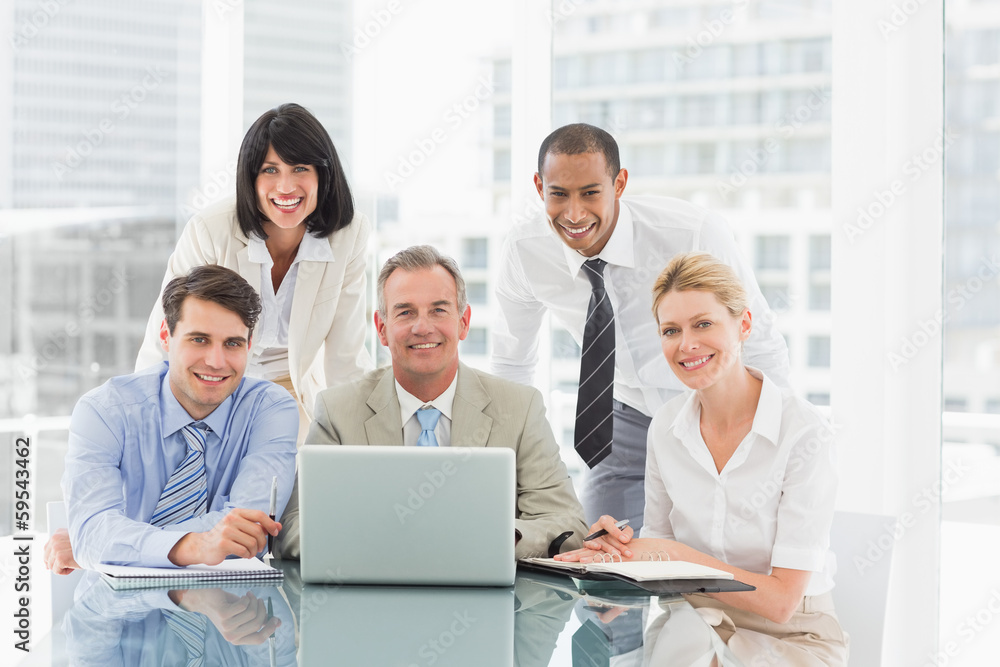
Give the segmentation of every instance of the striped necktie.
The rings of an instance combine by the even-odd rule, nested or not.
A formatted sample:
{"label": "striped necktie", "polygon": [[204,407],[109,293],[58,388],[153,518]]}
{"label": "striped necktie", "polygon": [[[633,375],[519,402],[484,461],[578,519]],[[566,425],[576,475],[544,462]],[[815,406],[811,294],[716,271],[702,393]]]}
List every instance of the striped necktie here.
{"label": "striped necktie", "polygon": [[592,290],[584,332],[575,426],[575,448],[585,463],[592,469],[611,452],[613,437],[613,389],[615,362],[615,331],[613,310],[605,288],[603,272],[607,262],[594,258],[583,263],[583,272],[591,282]]}
{"label": "striped necktie", "polygon": [[169,478],[162,492],[150,521],[151,525],[160,526],[178,523],[189,518],[204,515],[207,510],[207,482],[204,453],[208,427],[202,422],[194,422],[181,429],[188,446],[186,456]]}
{"label": "striped necktie", "polygon": [[187,661],[184,667],[202,667],[205,663],[205,642],[207,627],[207,620],[205,616],[195,612],[164,610],[163,615],[168,627],[183,642],[187,655]]}
{"label": "striped necktie", "polygon": [[417,410],[416,415],[422,429],[417,441],[416,446],[437,447],[439,444],[434,431],[442,413],[437,409],[433,407],[430,407]]}

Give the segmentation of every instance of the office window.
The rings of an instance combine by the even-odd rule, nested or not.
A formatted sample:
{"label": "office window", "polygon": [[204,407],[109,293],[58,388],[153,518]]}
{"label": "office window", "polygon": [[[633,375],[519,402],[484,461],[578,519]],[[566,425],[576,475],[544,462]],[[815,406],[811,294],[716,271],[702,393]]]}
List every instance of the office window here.
{"label": "office window", "polygon": [[759,282],[759,286],[763,295],[771,310],[776,313],[784,312],[790,309],[792,305],[792,300],[789,294],[789,288],[787,282]]}
{"label": "office window", "polygon": [[815,283],[810,285],[809,292],[809,309],[815,311],[829,311],[831,304],[831,289],[829,284],[817,284]]}
{"label": "office window", "polygon": [[715,172],[716,145],[712,143],[685,143],[680,146],[680,168],[682,173],[693,174],[707,174]]}
{"label": "office window", "polygon": [[112,334],[97,333],[93,336],[94,344],[94,362],[103,367],[116,367],[117,355],[116,336]]}
{"label": "office window", "polygon": [[680,126],[701,126],[706,125],[711,126],[716,125],[715,111],[716,105],[714,96],[704,95],[686,96],[680,99]]}
{"label": "office window", "polygon": [[782,167],[782,171],[802,172],[828,172],[830,168],[830,151],[829,142],[824,139],[793,139],[786,142]]}
{"label": "office window", "polygon": [[730,99],[730,124],[737,125],[753,125],[759,122],[761,114],[761,98],[759,93],[755,92],[747,93],[733,93]]}
{"label": "office window", "polygon": [[382,195],[376,198],[376,216],[377,224],[389,222],[398,222],[399,218],[399,201],[398,197]]}
{"label": "office window", "polygon": [[629,112],[629,118],[630,124],[638,128],[658,128],[663,126],[665,121],[665,107],[663,98],[653,98],[633,101]]}
{"label": "office window", "polygon": [[654,144],[641,144],[629,146],[629,164],[633,165],[630,169],[634,168],[636,172],[651,176],[662,175],[666,173],[665,154],[665,148],[663,144],[652,143]]}
{"label": "office window", "polygon": [[489,256],[488,249],[488,238],[464,238],[462,241],[462,269],[481,268],[487,268]]}
{"label": "office window", "polygon": [[944,397],[944,412],[966,412],[968,403],[966,398],[961,397]]}
{"label": "office window", "polygon": [[667,71],[666,59],[663,51],[659,49],[647,49],[645,50],[634,51],[630,54],[631,64],[630,71],[632,80],[637,83],[663,80]]}
{"label": "office window", "polygon": [[790,254],[790,237],[785,235],[762,235],[755,238],[755,268],[764,270],[771,269],[788,269]]}
{"label": "office window", "polygon": [[509,149],[499,149],[494,151],[493,156],[493,175],[494,181],[501,182],[509,182],[511,171],[511,154]]}
{"label": "office window", "polygon": [[748,77],[757,76],[760,72],[760,65],[759,61],[760,51],[760,46],[757,44],[737,44],[732,47],[731,55],[732,57],[732,72],[734,77]]}
{"label": "office window", "polygon": [[486,329],[481,327],[471,327],[467,337],[462,343],[462,350],[463,354],[483,356],[487,354],[488,348],[488,333]]}
{"label": "office window", "polygon": [[157,276],[155,270],[145,270],[141,265],[129,264],[123,277],[129,282],[129,288],[125,296],[127,303],[127,313],[128,317],[141,320],[145,322],[153,308],[153,304],[159,293],[160,286],[162,282],[162,275]]}
{"label": "office window", "polygon": [[829,393],[823,392],[809,392],[806,397],[809,402],[817,406],[830,406],[830,397]]}
{"label": "office window", "polygon": [[830,355],[831,349],[829,336],[809,336],[807,341],[808,349],[808,358],[807,362],[809,367],[818,368],[828,368],[830,365]]}
{"label": "office window", "polygon": [[512,72],[510,59],[501,58],[495,61],[493,67],[494,83],[496,87],[496,92],[501,93],[508,93],[511,89],[511,80]]}
{"label": "office window", "polygon": [[485,305],[487,302],[487,284],[482,281],[467,281],[466,285],[467,297],[469,303],[473,305]]}
{"label": "office window", "polygon": [[831,267],[831,238],[829,234],[811,235],[809,238],[809,266],[811,271],[828,271]]}
{"label": "office window", "polygon": [[575,58],[555,58],[552,63],[552,81],[553,89],[557,90],[565,88],[576,83],[574,73]]}
{"label": "office window", "polygon": [[500,138],[510,136],[511,128],[511,109],[510,105],[498,105],[494,107],[494,136]]}

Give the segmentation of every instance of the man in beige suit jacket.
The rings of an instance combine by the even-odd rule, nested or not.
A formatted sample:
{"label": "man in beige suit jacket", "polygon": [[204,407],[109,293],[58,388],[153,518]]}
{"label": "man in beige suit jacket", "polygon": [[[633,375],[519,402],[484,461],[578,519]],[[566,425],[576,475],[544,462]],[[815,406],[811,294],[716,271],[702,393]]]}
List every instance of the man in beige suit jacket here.
{"label": "man in beige suit jacket", "polygon": [[[566,532],[573,534],[561,544],[564,549],[576,548],[586,533],[583,514],[545,415],[541,394],[535,389],[506,381],[458,363],[458,344],[468,333],[471,310],[466,302],[465,285],[456,264],[429,246],[416,246],[398,253],[385,264],[378,279],[379,306],[374,318],[381,343],[389,348],[393,365],[370,373],[361,380],[320,392],[315,417],[306,440],[306,444],[414,445],[426,443],[428,427],[437,445],[510,447],[516,452],[517,493],[514,537],[516,557],[547,555],[554,540]],[[283,528],[274,552],[285,558],[299,557],[297,486],[282,519]],[[441,413],[436,425],[422,427],[416,413],[430,407]]]}

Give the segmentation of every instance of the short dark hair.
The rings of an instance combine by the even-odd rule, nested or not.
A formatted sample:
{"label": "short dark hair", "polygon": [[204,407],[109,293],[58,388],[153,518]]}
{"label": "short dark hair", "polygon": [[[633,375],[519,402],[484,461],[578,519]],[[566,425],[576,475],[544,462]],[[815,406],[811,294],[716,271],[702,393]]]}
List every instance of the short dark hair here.
{"label": "short dark hair", "polygon": [[542,143],[539,151],[537,173],[541,178],[545,157],[549,154],[575,155],[585,153],[603,153],[609,173],[612,179],[616,178],[620,170],[620,163],[619,150],[617,143],[610,133],[598,127],[583,123],[576,123],[563,126],[550,133]]}
{"label": "short dark hair", "polygon": [[268,150],[272,146],[283,162],[292,165],[311,165],[317,170],[319,186],[316,209],[305,221],[306,231],[321,239],[351,224],[354,217],[354,200],[335,147],[325,128],[308,110],[298,104],[286,103],[265,112],[251,125],[244,138],[239,152],[237,168],[237,197],[236,210],[239,226],[248,237],[254,235],[262,239],[268,238],[261,223],[265,218],[258,205],[256,189],[256,181]]}
{"label": "short dark hair", "polygon": [[204,265],[193,268],[188,274],[176,277],[169,281],[163,291],[162,304],[169,332],[172,336],[177,323],[180,319],[183,303],[188,297],[192,297],[215,303],[238,315],[249,330],[248,335],[249,340],[261,312],[261,301],[256,291],[245,279],[233,270],[217,265]]}
{"label": "short dark hair", "polygon": [[429,245],[417,245],[405,249],[397,253],[388,259],[381,269],[377,281],[377,308],[381,317],[386,320],[387,314],[387,306],[384,292],[386,283],[391,274],[398,269],[409,271],[415,271],[421,269],[432,269],[436,266],[441,266],[454,278],[456,285],[457,308],[460,316],[464,313],[468,304],[467,300],[466,285],[456,261],[450,257],[443,255],[435,248]]}

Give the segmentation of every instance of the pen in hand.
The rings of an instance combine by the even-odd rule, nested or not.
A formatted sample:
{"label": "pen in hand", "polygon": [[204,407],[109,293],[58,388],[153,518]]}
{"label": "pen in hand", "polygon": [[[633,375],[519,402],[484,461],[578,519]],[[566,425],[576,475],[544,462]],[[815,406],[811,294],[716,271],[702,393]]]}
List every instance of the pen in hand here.
{"label": "pen in hand", "polygon": [[[607,529],[601,529],[585,537],[583,541],[589,541],[608,534]],[[620,521],[616,522],[615,527],[620,530],[630,523],[628,519],[625,519]]]}
{"label": "pen in hand", "polygon": [[[270,496],[269,518],[273,521],[276,519],[277,491],[277,478],[275,475],[272,479],[272,484]],[[269,532],[267,539],[267,555],[270,556],[272,552],[273,537]]]}

